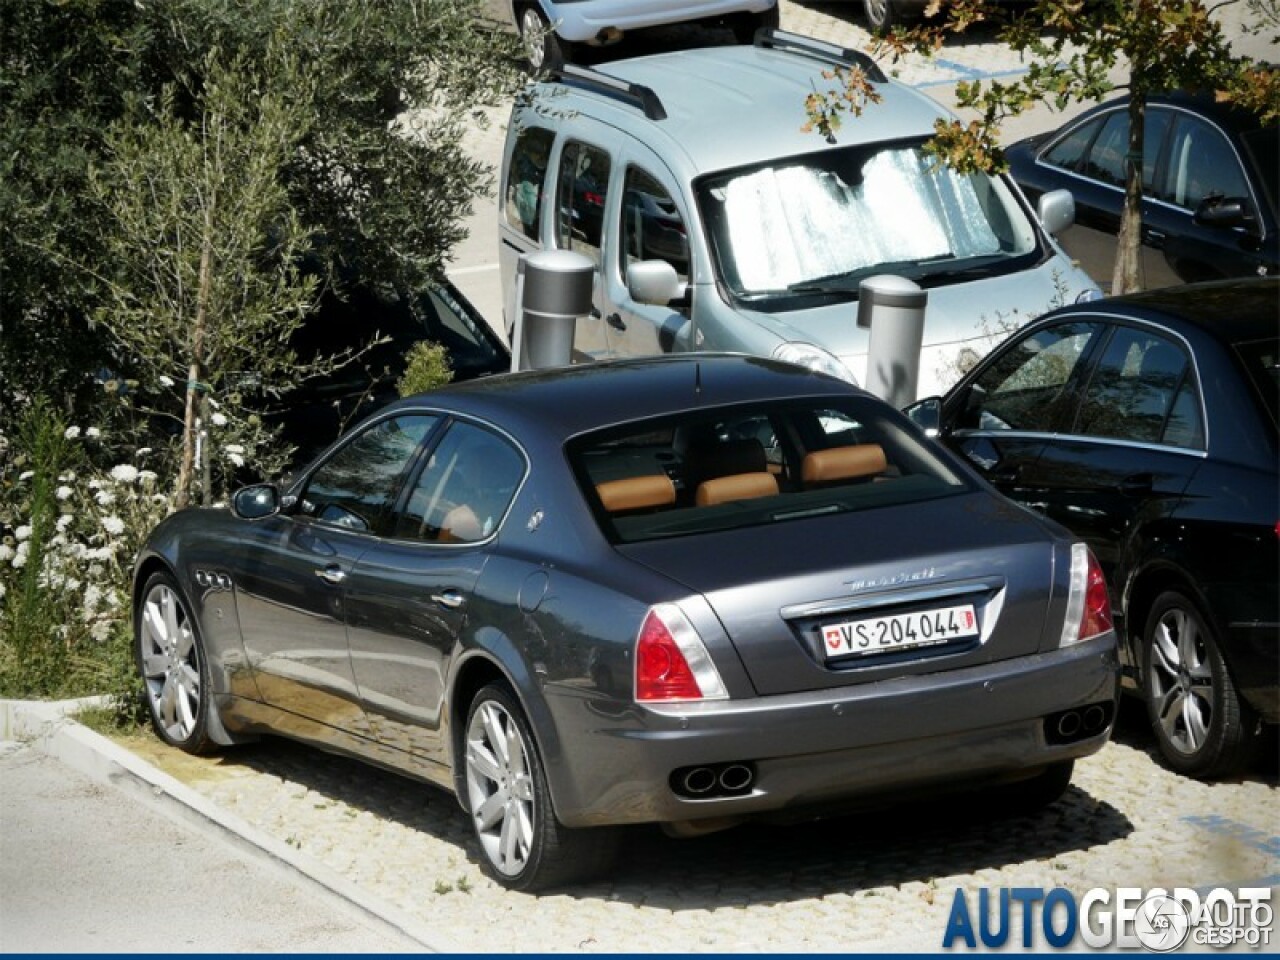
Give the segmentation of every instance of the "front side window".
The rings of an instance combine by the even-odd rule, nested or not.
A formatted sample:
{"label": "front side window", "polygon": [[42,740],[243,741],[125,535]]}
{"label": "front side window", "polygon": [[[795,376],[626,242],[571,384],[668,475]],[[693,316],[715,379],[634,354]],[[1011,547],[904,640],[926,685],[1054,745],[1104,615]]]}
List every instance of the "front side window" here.
{"label": "front side window", "polygon": [[1210,124],[1188,115],[1180,115],[1173,131],[1164,177],[1157,192],[1160,199],[1193,211],[1204,198],[1210,195],[1237,198],[1248,198],[1250,193],[1239,159],[1226,137]]}
{"label": "front side window", "polygon": [[626,269],[631,263],[647,260],[663,260],[674,267],[681,281],[687,282],[689,278],[689,247],[686,227],[679,210],[670,194],[660,182],[640,168],[628,167],[625,178],[619,235],[622,239],[620,250],[622,275],[626,277]]}
{"label": "front side window", "polygon": [[396,536],[439,543],[474,543],[487,539],[497,530],[523,478],[525,462],[521,454],[504,438],[490,431],[466,422],[454,422],[432,452],[412,488],[406,508],[396,520]]}
{"label": "front side window", "polygon": [[427,414],[415,414],[385,419],[373,424],[337,450],[313,472],[300,496],[300,513],[324,524],[364,532],[378,532],[391,509],[401,480],[416,452],[438,418]]}
{"label": "front side window", "polygon": [[1139,328],[1117,326],[1085,392],[1075,432],[1079,434],[1155,444],[1162,443],[1179,446],[1199,446],[1202,442],[1203,433],[1199,421],[1199,403],[1194,383],[1186,384],[1191,372],[1187,352],[1176,343],[1158,334]]}
{"label": "front side window", "polygon": [[[1127,113],[1123,109],[1109,112],[1079,125],[1045,151],[1042,158],[1045,163],[1085,175],[1117,187],[1124,187],[1127,178],[1124,161],[1128,151],[1129,126]],[[1170,110],[1153,107],[1146,113],[1144,127],[1143,171],[1142,180],[1144,190],[1151,192],[1164,138],[1171,122]]]}
{"label": "front side window", "polygon": [[1039,256],[1036,231],[1004,181],[984,175],[962,176],[927,156],[917,144],[829,150],[703,178],[696,190],[719,272],[733,295],[769,307],[768,303],[806,295],[840,293],[856,295],[859,279],[886,270],[907,276],[927,287],[1027,268]]}
{"label": "front side window", "polygon": [[968,482],[940,461],[927,443],[886,416],[881,404],[863,397],[830,398],[747,404],[713,410],[696,410],[587,435],[570,443],[569,455],[584,496],[605,533],[613,542],[633,542],[768,525],[953,496],[971,490]]}
{"label": "front side window", "polygon": [[558,175],[556,202],[556,243],[559,248],[584,253],[599,267],[601,261],[602,234],[611,167],[609,155],[600,149],[580,142],[568,142],[562,151]]}
{"label": "front side window", "polygon": [[1067,388],[1080,368],[1090,345],[1101,329],[1099,324],[1075,322],[1055,325],[1028,335],[1003,352],[980,376],[972,387],[959,426],[969,429],[1050,432],[1070,401]]}

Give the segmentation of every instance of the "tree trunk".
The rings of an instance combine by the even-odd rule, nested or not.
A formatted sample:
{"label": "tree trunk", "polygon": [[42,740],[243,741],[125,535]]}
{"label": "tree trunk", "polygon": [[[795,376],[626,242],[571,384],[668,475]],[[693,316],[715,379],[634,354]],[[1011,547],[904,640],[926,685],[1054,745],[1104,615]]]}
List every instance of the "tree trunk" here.
{"label": "tree trunk", "polygon": [[189,505],[196,475],[197,422],[204,407],[200,399],[200,393],[208,388],[202,381],[204,374],[204,347],[206,320],[206,309],[212,278],[212,248],[210,238],[206,236],[201,253],[195,322],[192,334],[192,350],[186,392],[183,443],[175,507],[181,509]]}
{"label": "tree trunk", "polygon": [[1142,191],[1146,96],[1144,91],[1135,88],[1131,90],[1129,110],[1129,139],[1125,165],[1126,177],[1124,206],[1121,218],[1111,290],[1112,295],[1141,290]]}

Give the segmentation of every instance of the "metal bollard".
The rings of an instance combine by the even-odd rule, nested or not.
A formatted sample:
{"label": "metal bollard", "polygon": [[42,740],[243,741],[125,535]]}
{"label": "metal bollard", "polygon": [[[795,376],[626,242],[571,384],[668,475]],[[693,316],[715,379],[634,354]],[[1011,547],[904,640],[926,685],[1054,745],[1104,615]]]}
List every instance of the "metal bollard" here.
{"label": "metal bollard", "polygon": [[870,329],[865,389],[899,409],[916,400],[927,293],[911,280],[896,275],[880,275],[867,278],[860,285],[857,326]]}
{"label": "metal bollard", "polygon": [[594,265],[588,258],[572,251],[546,250],[522,256],[517,266],[516,291],[517,315],[512,334],[512,371],[568,365],[571,363],[576,320],[591,311]]}

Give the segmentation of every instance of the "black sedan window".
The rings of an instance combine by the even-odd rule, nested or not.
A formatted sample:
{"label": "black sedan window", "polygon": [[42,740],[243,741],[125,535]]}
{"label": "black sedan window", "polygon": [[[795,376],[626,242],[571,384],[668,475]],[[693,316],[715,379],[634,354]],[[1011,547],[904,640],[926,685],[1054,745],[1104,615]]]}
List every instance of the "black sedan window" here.
{"label": "black sedan window", "polygon": [[487,430],[465,422],[455,422],[436,446],[413,486],[407,506],[398,518],[395,531],[397,536],[441,543],[472,543],[487,539],[499,526],[524,476],[525,461],[519,452],[505,439]]}
{"label": "black sedan window", "polygon": [[311,474],[300,497],[300,512],[324,524],[360,531],[376,532],[391,508],[402,477],[422,440],[427,436],[437,417],[421,414],[389,418],[375,423],[338,449]]}
{"label": "black sedan window", "polygon": [[939,460],[929,447],[902,426],[882,404],[864,398],[828,399],[750,405],[712,411],[698,410],[589,435],[570,443],[569,454],[583,491],[607,536],[619,543],[750,527],[934,499],[967,491],[967,482]]}
{"label": "black sedan window", "polygon": [[1075,432],[1086,435],[1195,448],[1203,445],[1203,432],[1199,409],[1199,400],[1186,351],[1171,340],[1146,330],[1128,327],[1117,327],[1085,393]]}
{"label": "black sedan window", "polygon": [[959,422],[960,428],[986,430],[1007,430],[1037,433],[1053,431],[1070,397],[1067,388],[1077,373],[1090,345],[1102,329],[1099,324],[1074,322],[1048,327],[1025,337],[1013,347],[1002,352],[991,366],[982,373],[972,388]]}
{"label": "black sedan window", "polygon": [[1250,193],[1240,162],[1230,143],[1220,131],[1199,119],[1184,115],[1179,117],[1171,142],[1164,177],[1156,193],[1162,200],[1193,210],[1209,194],[1235,198],[1248,198]]}

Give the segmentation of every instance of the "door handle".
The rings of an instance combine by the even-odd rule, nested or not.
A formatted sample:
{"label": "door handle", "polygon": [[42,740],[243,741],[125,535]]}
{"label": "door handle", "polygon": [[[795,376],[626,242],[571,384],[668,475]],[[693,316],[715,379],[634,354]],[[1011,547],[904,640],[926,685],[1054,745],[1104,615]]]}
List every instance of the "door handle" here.
{"label": "door handle", "polygon": [[1152,247],[1158,249],[1163,248],[1166,240],[1166,234],[1162,231],[1152,229],[1148,228],[1144,228],[1142,232],[1142,241]]}
{"label": "door handle", "polygon": [[335,565],[330,565],[320,569],[316,569],[314,572],[317,577],[332,585],[339,585],[345,581],[347,575],[341,568]]}
{"label": "door handle", "polygon": [[448,589],[439,594],[433,594],[431,598],[436,604],[447,609],[458,609],[464,604],[465,600],[464,596],[456,590]]}
{"label": "door handle", "polygon": [[1151,473],[1140,473],[1125,477],[1120,481],[1119,486],[1120,491],[1125,494],[1139,494],[1150,493],[1153,488],[1154,479]]}
{"label": "door handle", "polygon": [[627,327],[626,323],[618,313],[611,313],[606,319],[606,323],[610,326],[620,331],[625,331]]}

